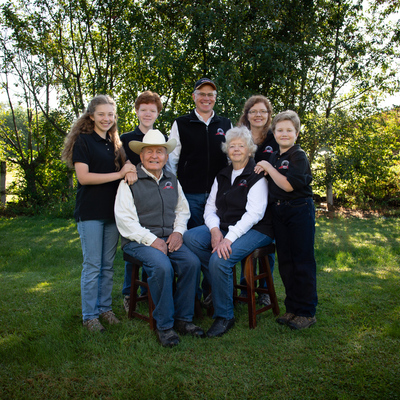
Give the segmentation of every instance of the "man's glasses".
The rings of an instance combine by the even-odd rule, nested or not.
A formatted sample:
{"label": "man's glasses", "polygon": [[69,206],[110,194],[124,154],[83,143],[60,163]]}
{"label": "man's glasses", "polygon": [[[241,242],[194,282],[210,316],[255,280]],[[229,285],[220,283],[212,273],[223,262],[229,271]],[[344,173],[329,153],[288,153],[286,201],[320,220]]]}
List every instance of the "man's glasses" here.
{"label": "man's glasses", "polygon": [[194,93],[199,97],[201,98],[205,98],[207,97],[211,99],[214,98],[216,94],[214,93],[209,93],[199,92]]}

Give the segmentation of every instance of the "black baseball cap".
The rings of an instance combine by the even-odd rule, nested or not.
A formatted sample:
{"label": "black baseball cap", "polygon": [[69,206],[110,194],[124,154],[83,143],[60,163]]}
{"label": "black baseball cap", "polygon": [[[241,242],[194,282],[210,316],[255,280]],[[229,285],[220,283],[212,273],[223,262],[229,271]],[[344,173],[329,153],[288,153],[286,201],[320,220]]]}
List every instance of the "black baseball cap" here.
{"label": "black baseball cap", "polygon": [[202,78],[196,82],[194,86],[194,90],[200,89],[203,85],[209,84],[210,85],[216,90],[217,90],[216,86],[214,82],[208,78]]}

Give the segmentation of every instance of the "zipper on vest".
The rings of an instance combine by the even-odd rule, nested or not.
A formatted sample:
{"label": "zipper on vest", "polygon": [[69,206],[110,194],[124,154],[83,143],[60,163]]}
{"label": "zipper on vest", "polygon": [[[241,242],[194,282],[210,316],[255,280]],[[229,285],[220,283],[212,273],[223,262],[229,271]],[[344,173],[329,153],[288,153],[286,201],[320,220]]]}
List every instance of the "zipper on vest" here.
{"label": "zipper on vest", "polygon": [[162,237],[164,237],[165,236],[164,231],[165,224],[164,217],[164,205],[163,198],[160,191],[160,186],[158,183],[157,187],[158,185],[158,191],[160,198],[162,206],[161,209],[162,207]]}
{"label": "zipper on vest", "polygon": [[207,148],[207,169],[206,184],[206,188],[209,188],[210,186],[209,182],[210,168],[210,151],[209,134],[208,125],[206,125],[206,130]]}

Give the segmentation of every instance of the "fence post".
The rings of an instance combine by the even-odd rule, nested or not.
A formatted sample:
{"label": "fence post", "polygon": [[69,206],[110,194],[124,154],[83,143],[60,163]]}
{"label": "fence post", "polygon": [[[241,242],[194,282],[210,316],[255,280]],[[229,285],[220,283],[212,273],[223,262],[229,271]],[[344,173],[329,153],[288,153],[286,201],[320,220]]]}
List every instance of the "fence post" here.
{"label": "fence post", "polygon": [[3,205],[4,206],[6,202],[6,163],[5,161],[1,161],[0,181],[0,188],[1,198],[1,202]]}

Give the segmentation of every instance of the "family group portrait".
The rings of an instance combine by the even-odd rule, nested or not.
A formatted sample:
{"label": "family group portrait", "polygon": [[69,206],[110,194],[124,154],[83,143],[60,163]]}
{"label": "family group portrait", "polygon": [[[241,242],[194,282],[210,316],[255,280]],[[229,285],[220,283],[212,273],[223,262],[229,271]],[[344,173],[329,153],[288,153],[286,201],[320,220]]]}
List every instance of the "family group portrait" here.
{"label": "family group portrait", "polygon": [[366,399],[400,399],[400,3],[395,1],[323,0],[240,0],[236,1],[112,0],[107,2],[44,0],[4,0],[0,2],[0,164],[0,399],[6,399]]}

